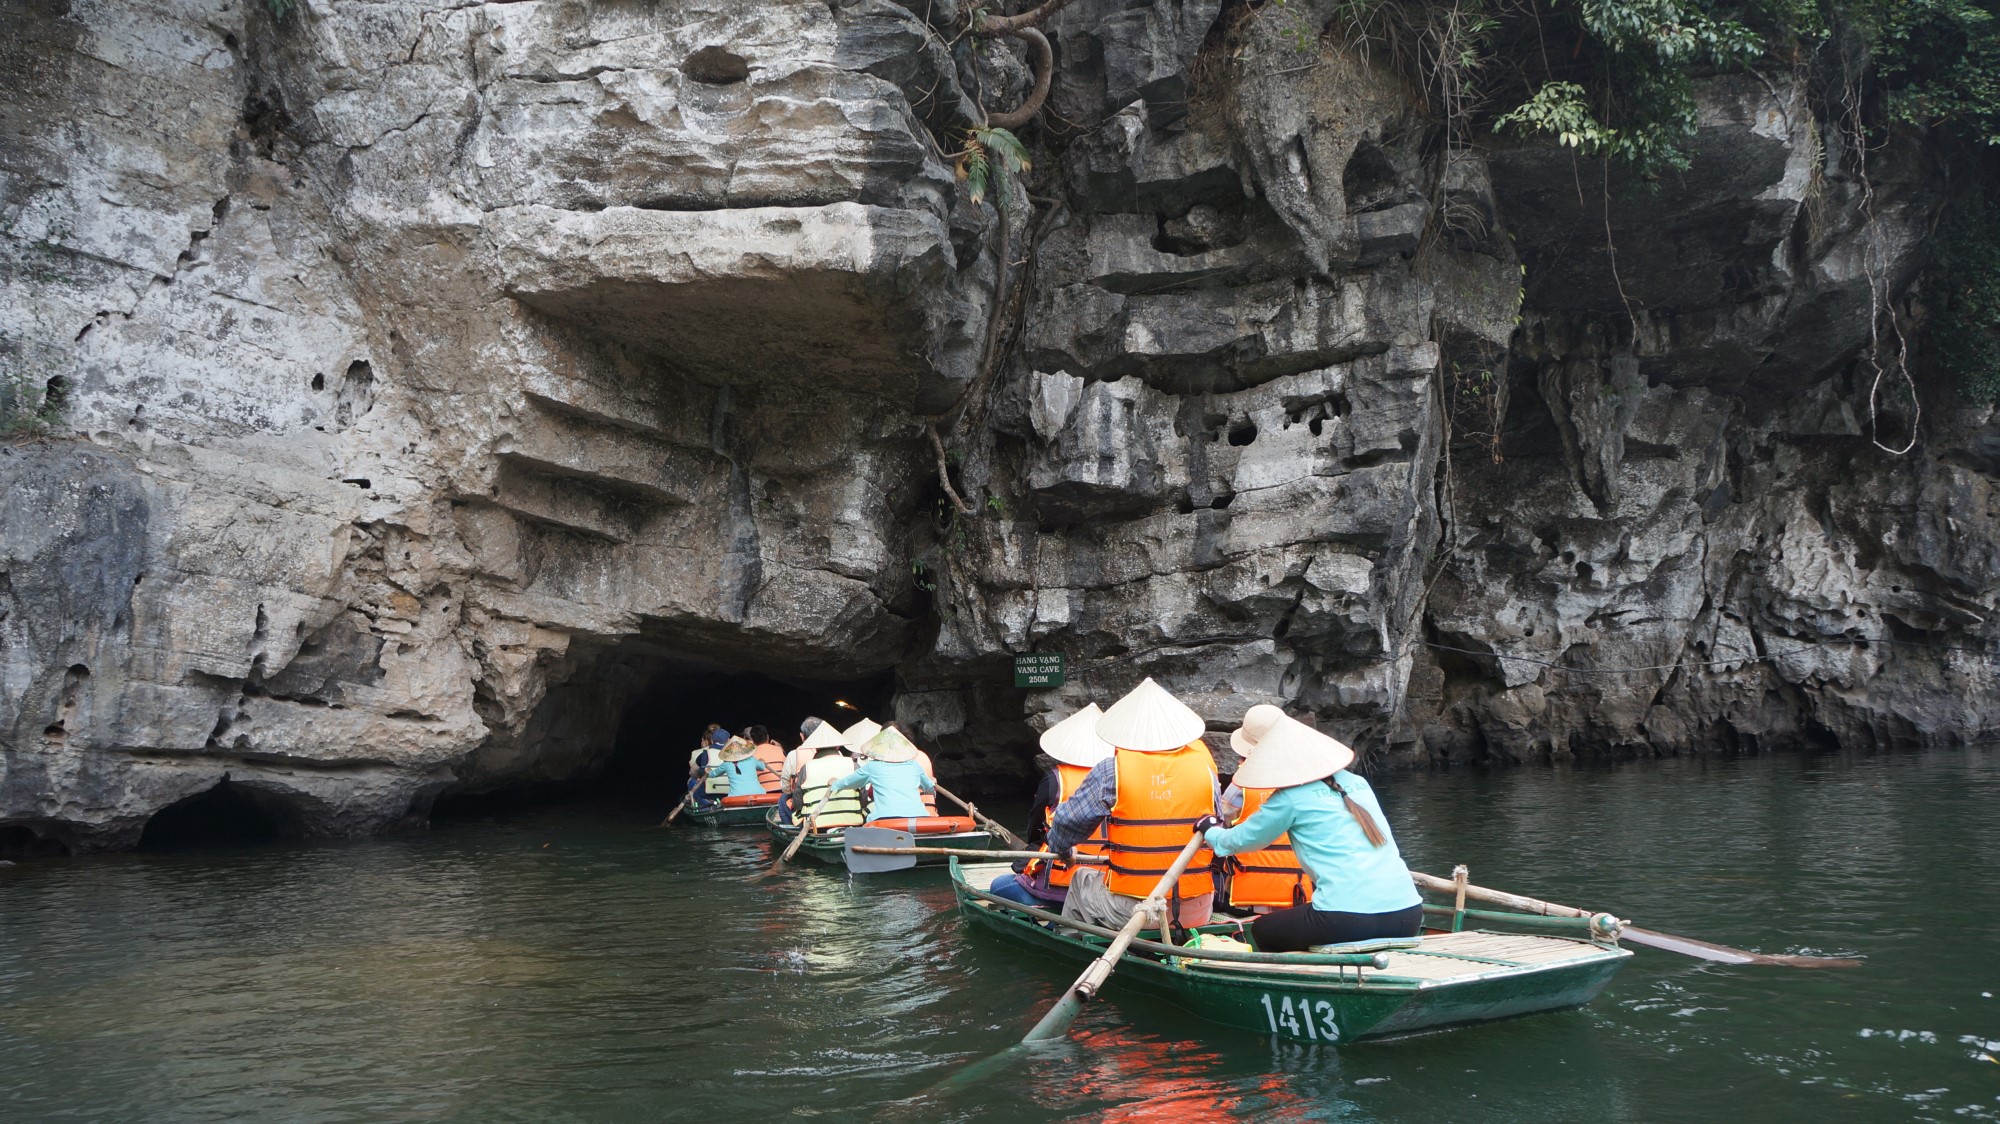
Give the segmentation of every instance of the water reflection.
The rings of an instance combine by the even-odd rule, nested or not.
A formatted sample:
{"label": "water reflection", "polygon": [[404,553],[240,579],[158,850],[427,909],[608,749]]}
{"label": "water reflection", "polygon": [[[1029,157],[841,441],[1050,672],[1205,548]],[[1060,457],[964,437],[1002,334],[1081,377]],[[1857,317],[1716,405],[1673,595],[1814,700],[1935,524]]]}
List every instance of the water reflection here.
{"label": "water reflection", "polygon": [[1644,949],[1601,1000],[1582,1010],[1398,1041],[1326,1047],[1231,1033],[1112,984],[1065,1044],[1010,1057],[995,1074],[940,1092],[939,1082],[1012,1044],[1058,994],[1076,969],[962,926],[937,871],[848,879],[813,862],[750,885],[773,851],[759,832],[664,831],[593,808],[519,814],[408,839],[38,862],[0,871],[0,1117],[729,1121],[762,1114],[836,1119],[1185,1120],[1704,1120],[1725,1117],[2000,1120],[2000,972],[1989,935],[2000,922],[2000,766],[1977,753],[1851,758],[1774,758],[1383,777],[1377,785],[1416,866],[1441,873],[1464,860],[1481,882],[1632,916],[1651,927],[1769,951],[1865,955],[1854,973],[1722,968]]}

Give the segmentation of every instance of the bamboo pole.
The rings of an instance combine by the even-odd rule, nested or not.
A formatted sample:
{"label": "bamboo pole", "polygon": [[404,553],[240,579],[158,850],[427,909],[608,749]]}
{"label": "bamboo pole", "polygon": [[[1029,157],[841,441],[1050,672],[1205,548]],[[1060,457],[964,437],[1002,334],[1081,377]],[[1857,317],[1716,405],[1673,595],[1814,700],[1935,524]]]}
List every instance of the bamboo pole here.
{"label": "bamboo pole", "polygon": [[[1585,918],[1590,920],[1594,931],[1642,945],[1720,963],[1817,969],[1859,967],[1863,961],[1851,958],[1761,954],[1686,937],[1640,928],[1607,913],[1594,913],[1573,907],[1467,884],[1463,890],[1467,897],[1539,915]],[[1413,881],[1421,888],[1442,893],[1456,893],[1459,884],[1419,872],[1412,872]]]}
{"label": "bamboo pole", "polygon": [[[1187,959],[1234,963],[1356,967],[1387,969],[1388,953],[1276,953],[1203,948],[1167,944],[1136,938],[1130,945],[1135,950]],[[963,890],[972,896],[1010,910],[1067,928],[1102,937],[1115,938],[1120,931],[1066,917],[1058,913],[1024,905],[966,885]]]}
{"label": "bamboo pole", "polygon": [[974,805],[955,794],[933,780],[934,791],[961,806],[971,818],[983,826],[1001,836],[1010,846],[1022,850],[1028,850],[1027,843],[1004,826],[984,815]]}
{"label": "bamboo pole", "polygon": [[1086,967],[1061,998],[1023,1039],[1024,1043],[1065,1036],[1085,1000],[1093,997],[1107,980],[1150,916],[1155,913],[1164,914],[1167,908],[1166,896],[1196,855],[1207,844],[1202,836],[1198,834],[1192,836],[1146,898],[1141,901],[1102,955]]}
{"label": "bamboo pole", "polygon": [[[851,845],[849,849],[857,853],[897,855],[944,855],[970,858],[1048,860],[1056,857],[1049,851],[980,850],[965,848],[925,847],[886,847],[862,845]],[[1077,861],[1102,863],[1108,861],[1100,856],[1079,856]]]}

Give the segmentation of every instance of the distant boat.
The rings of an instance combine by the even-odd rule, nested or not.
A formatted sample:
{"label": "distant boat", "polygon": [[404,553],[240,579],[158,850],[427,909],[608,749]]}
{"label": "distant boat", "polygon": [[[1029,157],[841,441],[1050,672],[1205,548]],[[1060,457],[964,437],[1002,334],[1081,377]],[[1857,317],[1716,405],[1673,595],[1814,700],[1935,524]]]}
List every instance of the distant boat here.
{"label": "distant boat", "polygon": [[[1472,919],[1493,929],[1427,933],[1421,937],[1331,946],[1307,954],[1184,949],[1147,940],[1134,941],[1107,988],[1145,992],[1215,1023],[1251,1033],[1301,1041],[1342,1042],[1406,1034],[1582,1006],[1598,996],[1632,954],[1609,941],[1592,939],[1589,920],[1471,911],[1457,918],[1451,908],[1425,907],[1446,924]],[[953,858],[950,877],[962,913],[976,926],[1069,959],[1089,960],[1102,955],[1116,931],[1076,923],[987,894],[992,878],[1012,868],[999,864],[963,865]],[[1196,929],[1203,934],[1235,934],[1237,922]],[[1530,933],[1500,931],[1515,919]]]}
{"label": "distant boat", "polygon": [[[993,842],[993,834],[982,829],[969,817],[926,817],[917,819],[900,819],[869,821],[869,826],[884,826],[913,832],[924,847],[990,850]],[[845,866],[845,835],[843,827],[815,830],[801,842],[801,850],[828,864]],[[797,834],[800,825],[795,821],[789,825],[779,822],[776,809],[771,809],[765,817],[765,823],[774,837],[788,845]],[[917,865],[943,865],[945,856],[919,856]]]}
{"label": "distant boat", "polygon": [[753,826],[763,821],[766,815],[773,812],[779,798],[778,793],[767,793],[759,795],[727,796],[718,804],[687,806],[683,812],[684,818],[692,822],[718,827]]}

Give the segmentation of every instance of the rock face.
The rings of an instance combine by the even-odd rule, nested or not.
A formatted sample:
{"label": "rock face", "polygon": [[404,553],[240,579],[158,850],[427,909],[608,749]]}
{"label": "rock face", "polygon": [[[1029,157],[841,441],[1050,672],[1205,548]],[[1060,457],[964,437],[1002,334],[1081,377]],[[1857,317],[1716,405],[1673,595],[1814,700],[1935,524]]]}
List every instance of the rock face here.
{"label": "rock face", "polygon": [[[958,6],[865,0],[300,4],[286,18],[233,0],[68,1],[0,10],[0,201],[0,356],[9,384],[57,385],[69,403],[57,435],[0,451],[0,847],[128,847],[158,810],[229,780],[302,834],[359,834],[426,819],[433,798],[576,778],[602,766],[624,705],[647,680],[683,666],[833,681],[895,673],[894,710],[972,784],[1018,775],[1045,720],[1153,674],[1223,727],[1256,702],[1280,702],[1388,758],[1980,740],[1998,728],[2000,420],[1929,394],[1911,451],[1909,401],[1871,391],[1871,326],[1916,275],[1935,199],[1916,148],[1878,155],[1870,195],[1826,152],[1803,100],[1754,79],[1710,79],[1694,169],[1652,191],[1535,145],[1446,150],[1408,84],[1323,36],[1331,2],[1258,11],[1214,0],[1079,0],[1051,21],[1057,75],[1035,146],[1037,204],[1013,195],[1013,282],[991,379],[981,372],[999,262],[993,204],[973,205],[949,165],[976,96],[1012,106],[1029,84],[1021,60],[956,39]],[[1069,685],[1029,695],[1006,683],[1011,652],[1065,652]],[[952,515],[924,427],[941,416],[969,516]]]}

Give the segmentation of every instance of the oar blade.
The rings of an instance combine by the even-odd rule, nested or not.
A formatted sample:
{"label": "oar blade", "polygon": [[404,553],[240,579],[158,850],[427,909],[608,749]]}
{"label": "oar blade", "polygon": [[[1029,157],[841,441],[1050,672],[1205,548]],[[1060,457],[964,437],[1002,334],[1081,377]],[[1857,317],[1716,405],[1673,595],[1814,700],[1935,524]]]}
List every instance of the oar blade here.
{"label": "oar blade", "polygon": [[1847,958],[1762,954],[1628,925],[1622,930],[1621,939],[1628,942],[1720,963],[1743,965],[1778,966],[1800,968],[1855,968],[1861,966],[1862,960]]}
{"label": "oar blade", "polygon": [[849,871],[856,874],[870,874],[910,869],[916,865],[918,856],[864,853],[855,851],[856,846],[875,848],[909,848],[915,845],[915,836],[907,831],[883,828],[851,827],[844,834],[844,858]]}
{"label": "oar blade", "polygon": [[1079,990],[1073,985],[1065,994],[1022,1039],[1022,1044],[1059,1039],[1065,1037],[1081,1010],[1084,1000]]}

